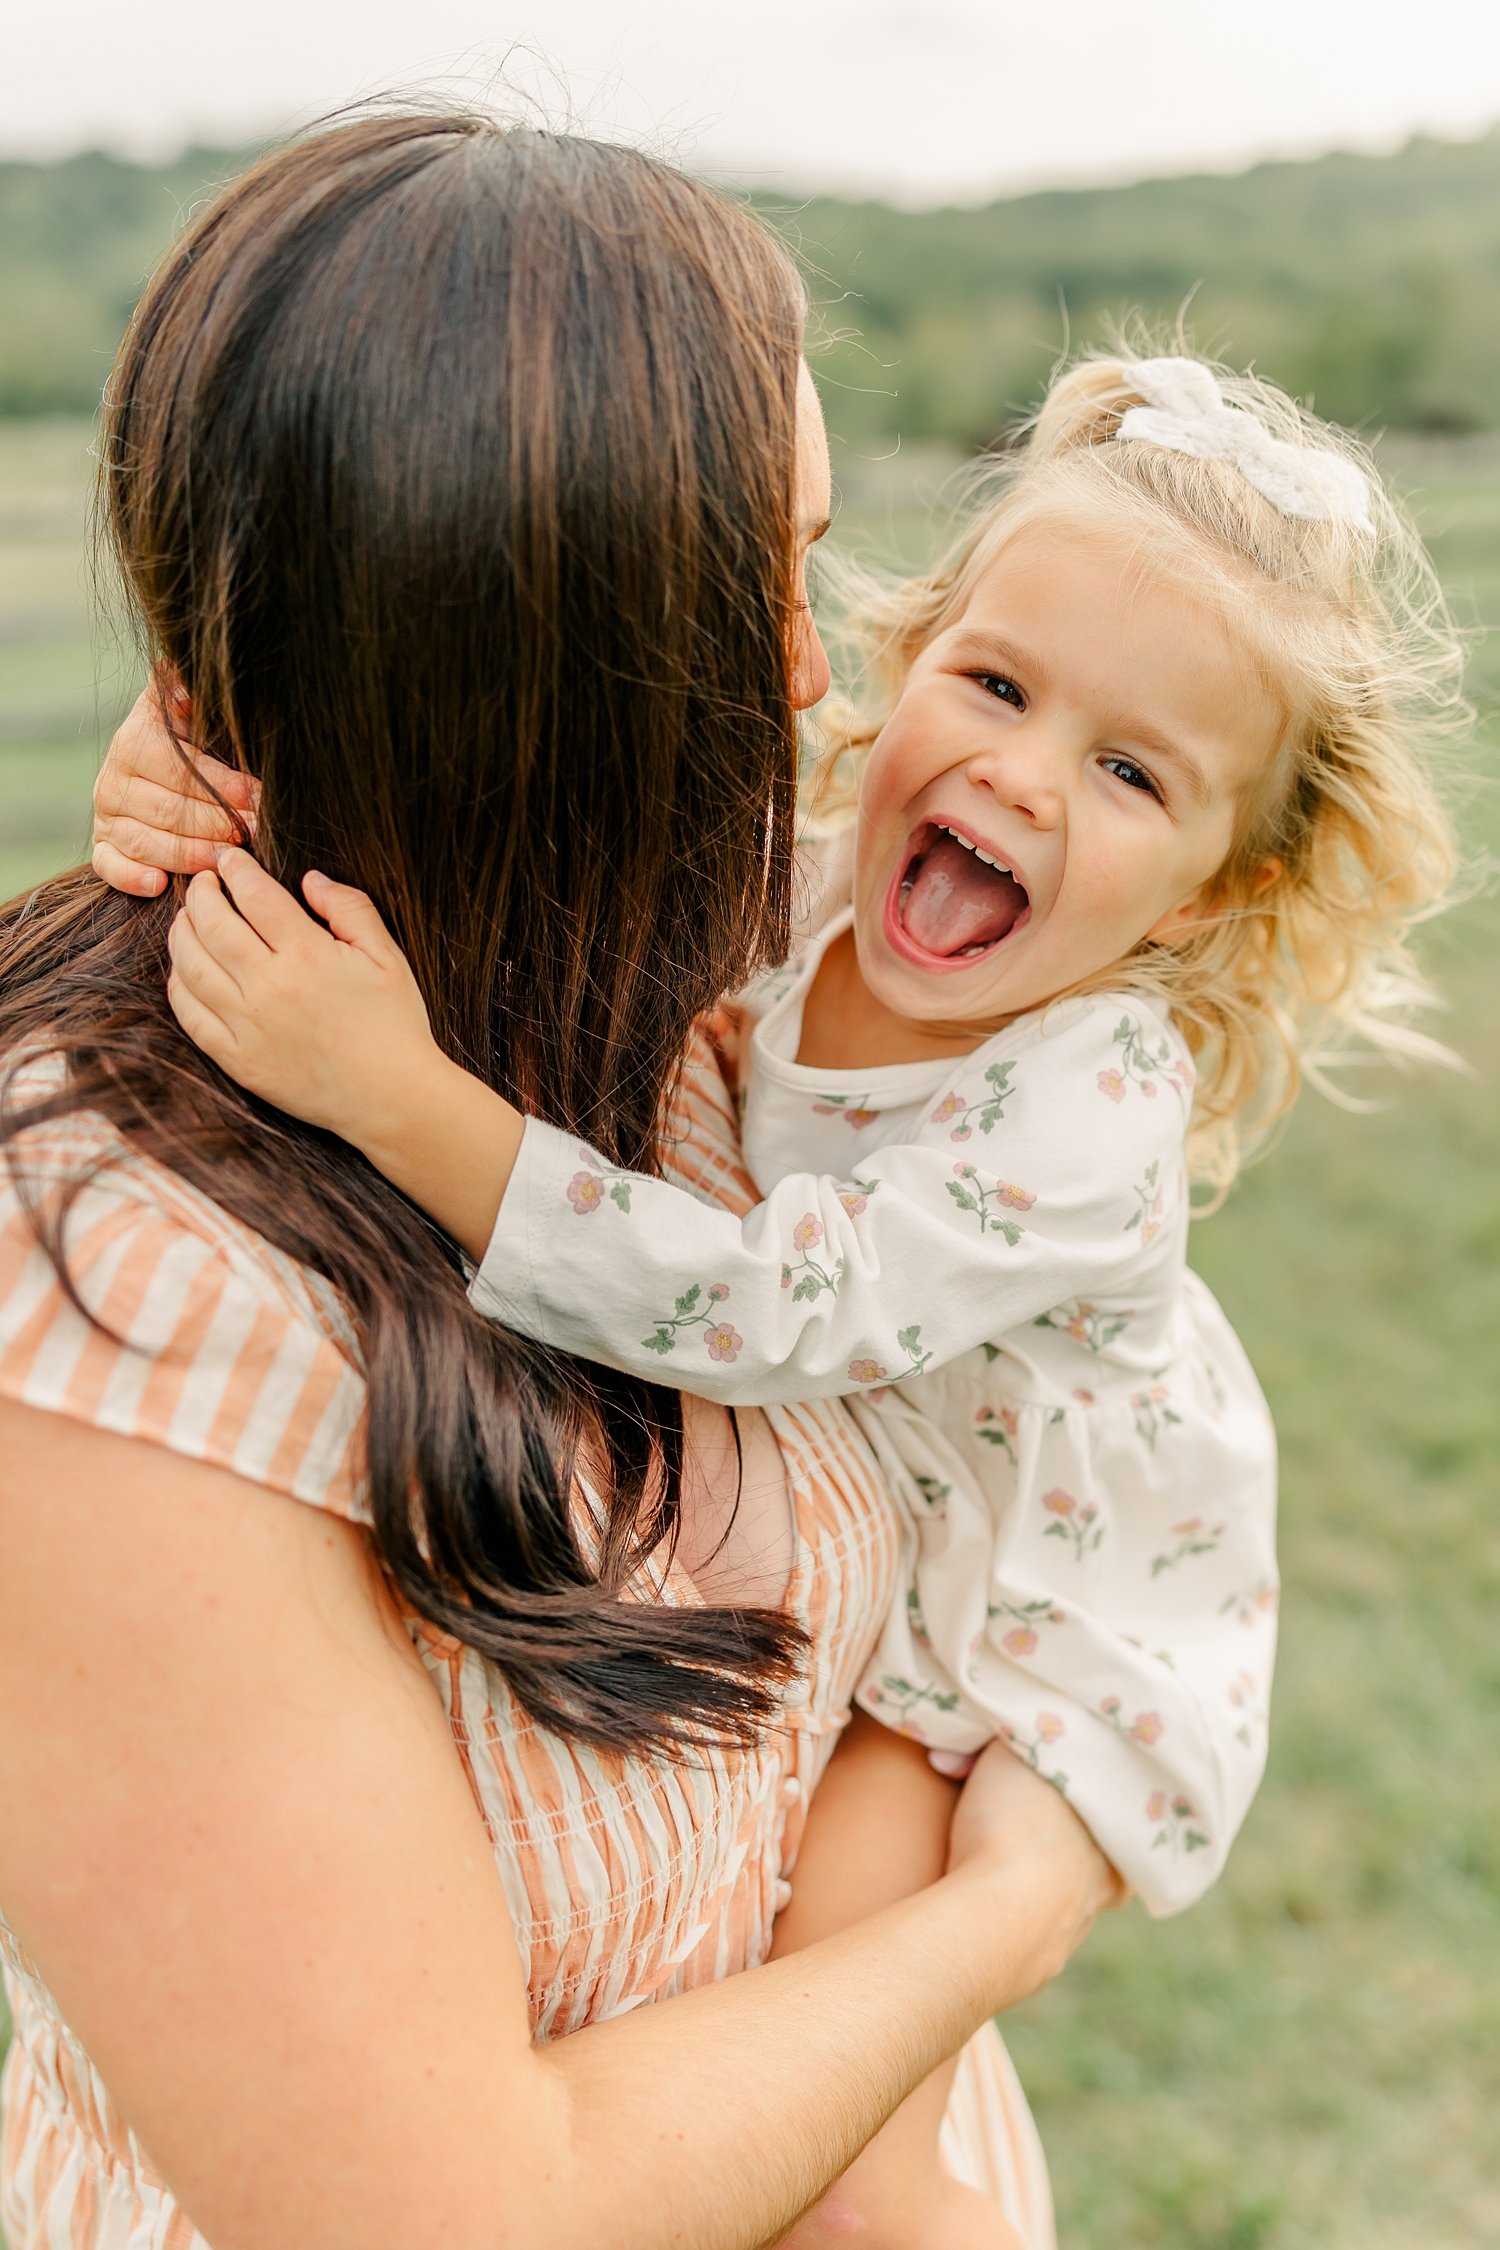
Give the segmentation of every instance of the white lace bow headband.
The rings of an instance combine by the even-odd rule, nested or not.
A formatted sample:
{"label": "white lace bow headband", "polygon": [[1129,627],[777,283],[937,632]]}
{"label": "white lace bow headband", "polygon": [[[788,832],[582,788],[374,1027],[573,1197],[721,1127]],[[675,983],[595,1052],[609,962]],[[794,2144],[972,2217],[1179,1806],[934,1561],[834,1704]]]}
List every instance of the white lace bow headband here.
{"label": "white lace bow headband", "polygon": [[1122,416],[1115,441],[1147,441],[1193,457],[1230,461],[1256,489],[1287,515],[1310,520],[1343,522],[1374,537],[1368,481],[1354,463],[1326,449],[1295,446],[1274,437],[1253,414],[1228,404],[1208,367],[1190,358],[1168,357],[1138,362],[1128,368],[1128,380],[1148,403],[1130,407]]}

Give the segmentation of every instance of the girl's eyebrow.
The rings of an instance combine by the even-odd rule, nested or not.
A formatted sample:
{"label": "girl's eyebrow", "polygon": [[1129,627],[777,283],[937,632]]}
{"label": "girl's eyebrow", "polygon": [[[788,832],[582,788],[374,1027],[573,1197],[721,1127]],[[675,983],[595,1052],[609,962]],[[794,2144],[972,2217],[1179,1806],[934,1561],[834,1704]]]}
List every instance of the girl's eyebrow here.
{"label": "girl's eyebrow", "polygon": [[944,662],[961,666],[985,666],[993,669],[1014,668],[1031,681],[1046,685],[1046,667],[1037,658],[993,633],[970,627],[958,629],[943,637],[942,650]]}

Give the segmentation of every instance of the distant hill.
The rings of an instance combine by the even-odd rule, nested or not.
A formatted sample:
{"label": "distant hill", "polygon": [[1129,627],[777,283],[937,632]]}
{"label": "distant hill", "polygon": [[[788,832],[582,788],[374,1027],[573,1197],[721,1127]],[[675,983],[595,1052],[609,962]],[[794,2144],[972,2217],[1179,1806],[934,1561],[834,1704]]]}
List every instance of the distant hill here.
{"label": "distant hill", "polygon": [[[1241,175],[1182,177],[1124,187],[1034,194],[977,208],[915,211],[824,197],[760,204],[805,260],[824,338],[815,355],[835,425],[854,442],[930,437],[968,446],[990,439],[1019,406],[1033,400],[1069,329],[1075,345],[1134,312],[1170,324],[1191,295],[1190,327],[1199,344],[1261,367],[1337,420],[1457,432],[1500,426],[1500,128],[1470,143],[1415,140],[1399,154],[1262,165]],[[144,167],[96,153],[50,164],[0,163],[0,414],[92,410],[122,327],[148,270],[194,202],[246,160],[244,153],[193,149],[168,166]]]}

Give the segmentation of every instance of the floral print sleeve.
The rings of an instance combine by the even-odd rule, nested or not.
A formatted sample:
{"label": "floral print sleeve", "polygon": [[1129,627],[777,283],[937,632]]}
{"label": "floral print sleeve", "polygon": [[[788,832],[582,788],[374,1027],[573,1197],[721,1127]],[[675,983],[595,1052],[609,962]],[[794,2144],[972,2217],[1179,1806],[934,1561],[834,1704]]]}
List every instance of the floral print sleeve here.
{"label": "floral print sleeve", "polygon": [[[1066,1004],[1015,1054],[998,1041],[955,1061],[942,1089],[901,1142],[852,1152],[846,1176],[789,1173],[743,1221],[664,1181],[623,1173],[569,1136],[532,1121],[474,1290],[475,1304],[512,1327],[581,1355],[732,1404],[763,1405],[865,1391],[927,1373],[1078,1296],[1095,1300],[1139,1264],[1182,1192],[1182,1149],[1192,1075],[1184,1053],[1151,1016],[1122,1015],[1119,1002]],[[860,1126],[869,1120],[856,1095],[823,1103]]]}
{"label": "floral print sleeve", "polygon": [[765,1198],[742,1222],[678,1187],[622,1173],[568,1138],[531,1126],[474,1298],[505,1320],[566,1347],[734,1403],[769,1403],[841,1391],[908,1517],[908,1573],[857,1693],[875,1717],[937,1749],[973,1750],[997,1736],[1063,1792],[1152,1914],[1176,1913],[1203,1894],[1222,1867],[1263,1772],[1276,1627],[1275,1436],[1251,1368],[1212,1296],[1187,1269],[1184,1142],[1193,1073],[1180,1041],[1149,1007],[1106,995],[1070,1002],[1017,1025],[962,1061],[826,1079],[796,1062],[797,968],[748,1039],[742,1149]]}

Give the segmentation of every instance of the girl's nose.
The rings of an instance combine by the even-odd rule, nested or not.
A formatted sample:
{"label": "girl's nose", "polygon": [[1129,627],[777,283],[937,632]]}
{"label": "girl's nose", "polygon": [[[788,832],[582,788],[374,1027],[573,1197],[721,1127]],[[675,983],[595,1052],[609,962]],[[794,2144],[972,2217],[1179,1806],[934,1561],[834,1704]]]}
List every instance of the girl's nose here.
{"label": "girl's nose", "polygon": [[1001,746],[990,747],[969,761],[969,779],[988,791],[1000,805],[1024,818],[1038,829],[1049,830],[1059,825],[1065,812],[1066,786],[1062,757],[1040,728],[1026,736],[1018,726]]}

